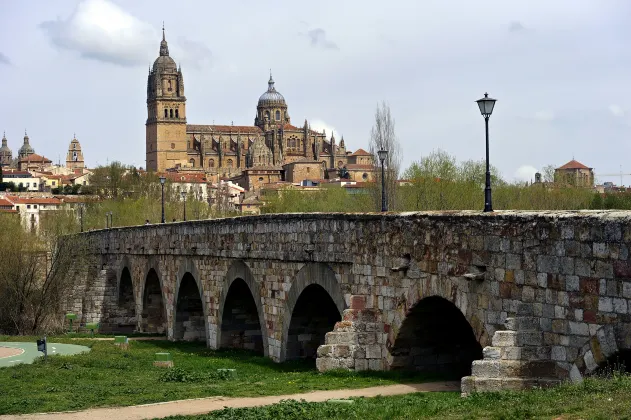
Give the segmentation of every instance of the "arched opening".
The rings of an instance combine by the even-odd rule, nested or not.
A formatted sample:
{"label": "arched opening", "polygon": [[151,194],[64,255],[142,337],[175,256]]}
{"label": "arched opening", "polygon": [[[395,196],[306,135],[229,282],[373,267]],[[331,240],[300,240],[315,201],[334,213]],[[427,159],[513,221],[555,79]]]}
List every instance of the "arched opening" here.
{"label": "arched opening", "polygon": [[173,109],[170,109],[169,115],[170,113],[170,118],[173,118],[174,114],[173,116]]}
{"label": "arched opening", "polygon": [[175,109],[175,118],[179,118],[179,110],[177,109]]}
{"label": "arched opening", "polygon": [[163,301],[161,288],[157,273],[152,267],[147,276],[144,290],[143,301],[143,308],[141,318],[141,331],[151,333],[158,333],[163,334],[166,330],[166,310]]}
{"label": "arched opening", "polygon": [[248,286],[244,280],[238,278],[232,282],[225,299],[221,324],[221,348],[234,348],[252,350],[264,354],[263,337],[259,318],[256,303]]}
{"label": "arched opening", "polygon": [[270,113],[271,112],[267,111],[265,113],[266,120],[267,118],[269,121],[270,117]]}
{"label": "arched opening", "polygon": [[341,321],[341,315],[333,300],[322,286],[315,284],[311,284],[304,289],[295,304],[288,330],[286,348],[286,360],[302,358],[316,358],[318,346],[324,344],[325,334],[333,330],[336,322]]}
{"label": "arched opening", "polygon": [[214,168],[215,164],[215,163],[214,159],[209,159],[209,167]]}
{"label": "arched opening", "polygon": [[604,362],[600,363],[596,369],[590,374],[599,377],[610,377],[618,373],[631,373],[631,349],[621,349],[606,358]]}
{"label": "arched opening", "polygon": [[121,332],[125,332],[129,333],[133,332],[136,326],[136,305],[132,280],[129,269],[126,266],[121,273],[118,295],[118,311],[117,330]]}
{"label": "arched opening", "polygon": [[164,118],[168,118],[168,109],[165,108],[164,111]]}
{"label": "arched opening", "polygon": [[195,167],[195,161],[194,159],[190,159],[189,162],[192,167]]}
{"label": "arched opening", "polygon": [[472,328],[462,313],[454,304],[443,298],[437,296],[433,296],[421,300],[411,308],[401,326],[395,341],[390,349],[391,359],[390,368],[394,370],[399,369],[436,373],[457,379],[471,374],[471,365],[474,360],[482,359],[482,347],[477,341]]}
{"label": "arched opening", "polygon": [[201,298],[201,294],[193,276],[187,272],[181,280],[176,306],[174,333],[175,340],[194,341],[206,341],[205,319],[203,305]]}
{"label": "arched opening", "polygon": [[281,112],[278,110],[276,110],[275,114],[276,120],[279,121],[281,120]]}

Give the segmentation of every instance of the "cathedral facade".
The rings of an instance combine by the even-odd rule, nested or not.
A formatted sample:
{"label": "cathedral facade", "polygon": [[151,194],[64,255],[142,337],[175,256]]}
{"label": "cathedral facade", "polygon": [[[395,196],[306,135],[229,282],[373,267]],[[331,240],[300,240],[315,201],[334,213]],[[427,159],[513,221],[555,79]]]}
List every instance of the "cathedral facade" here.
{"label": "cathedral facade", "polygon": [[312,130],[306,120],[300,127],[292,125],[286,100],[281,93],[277,91],[271,73],[267,88],[258,101],[253,126],[223,125],[192,125],[187,123],[186,100],[182,71],[170,56],[163,29],[163,38],[160,44],[160,54],[149,71],[147,87],[146,156],[146,170],[160,172],[169,169],[203,171],[209,175],[209,179],[229,178],[252,174],[261,182],[270,182],[287,178],[296,179],[286,171],[297,171],[317,164],[318,171],[308,171],[313,179],[320,179],[353,161],[354,156],[347,152],[343,138],[337,143],[333,133],[328,139],[326,133]]}

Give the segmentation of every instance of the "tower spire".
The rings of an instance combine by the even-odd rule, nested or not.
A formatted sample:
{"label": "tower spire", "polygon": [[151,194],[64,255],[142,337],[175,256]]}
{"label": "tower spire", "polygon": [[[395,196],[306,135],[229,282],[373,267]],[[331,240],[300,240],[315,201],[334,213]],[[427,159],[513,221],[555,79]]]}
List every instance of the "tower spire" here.
{"label": "tower spire", "polygon": [[164,22],[163,20],[162,26],[162,30],[163,36],[162,40],[165,41],[165,31]]}
{"label": "tower spire", "polygon": [[163,23],[162,32],[163,36],[162,40],[160,44],[160,56],[169,56],[168,44],[167,43],[165,35],[164,22]]}

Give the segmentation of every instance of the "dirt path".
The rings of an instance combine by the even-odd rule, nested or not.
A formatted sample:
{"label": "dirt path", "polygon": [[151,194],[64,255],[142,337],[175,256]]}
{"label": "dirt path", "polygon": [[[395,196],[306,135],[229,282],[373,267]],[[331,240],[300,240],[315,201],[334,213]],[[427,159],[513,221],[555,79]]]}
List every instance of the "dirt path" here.
{"label": "dirt path", "polygon": [[182,400],[162,403],[113,408],[99,408],[75,412],[33,414],[27,415],[10,415],[0,416],[0,420],[36,419],[55,420],[108,420],[112,419],[121,420],[135,420],[159,418],[178,415],[196,415],[222,409],[226,407],[237,408],[269,405],[288,399],[298,400],[303,399],[310,402],[322,402],[331,399],[339,399],[353,397],[369,397],[398,395],[419,392],[456,391],[460,390],[460,381],[456,382],[439,382],[419,384],[403,384],[357,389],[349,389],[325,391],[314,391],[309,393],[275,396],[240,398],[212,397],[200,399]]}

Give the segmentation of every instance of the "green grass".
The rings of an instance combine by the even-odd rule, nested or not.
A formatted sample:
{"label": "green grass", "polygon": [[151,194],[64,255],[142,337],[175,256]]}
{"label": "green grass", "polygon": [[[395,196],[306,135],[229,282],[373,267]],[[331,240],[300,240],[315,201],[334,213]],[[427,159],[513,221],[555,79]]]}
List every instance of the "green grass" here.
{"label": "green grass", "polygon": [[168,420],[214,420],[223,419],[258,420],[271,419],[275,420],[294,419],[308,420],[333,419],[485,419],[507,420],[512,419],[592,419],[596,420],[631,419],[631,376],[617,376],[612,379],[589,379],[580,385],[566,385],[552,389],[527,391],[479,394],[462,399],[458,393],[419,393],[393,397],[361,398],[355,399],[353,404],[314,403],[286,401],[271,406],[243,409],[226,409],[199,416],[183,416],[169,417]]}
{"label": "green grass", "polygon": [[[101,406],[121,406],[209,396],[252,396],[289,394],[314,390],[356,388],[406,382],[420,382],[438,378],[423,377],[412,374],[389,372],[336,372],[318,373],[313,363],[301,362],[275,363],[269,359],[242,351],[212,351],[200,343],[176,343],[165,341],[130,341],[129,350],[125,351],[115,347],[112,341],[72,340],[65,336],[47,338],[49,342],[61,342],[91,346],[91,352],[70,357],[50,356],[46,364],[40,358],[32,365],[18,365],[0,369],[0,414],[11,414],[75,410]],[[156,352],[171,352],[175,365],[174,369],[152,367]],[[34,341],[35,337],[0,337],[0,341]],[[236,369],[236,377],[217,371],[217,369]]]}

